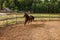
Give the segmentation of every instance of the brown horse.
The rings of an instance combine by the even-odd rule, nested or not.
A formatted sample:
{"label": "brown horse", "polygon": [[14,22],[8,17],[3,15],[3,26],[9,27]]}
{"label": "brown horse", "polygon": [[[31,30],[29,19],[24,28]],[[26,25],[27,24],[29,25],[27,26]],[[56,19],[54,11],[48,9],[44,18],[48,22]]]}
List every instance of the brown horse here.
{"label": "brown horse", "polygon": [[24,13],[25,20],[24,25],[28,22],[28,23],[34,21],[34,16],[30,15],[30,16],[26,13]]}

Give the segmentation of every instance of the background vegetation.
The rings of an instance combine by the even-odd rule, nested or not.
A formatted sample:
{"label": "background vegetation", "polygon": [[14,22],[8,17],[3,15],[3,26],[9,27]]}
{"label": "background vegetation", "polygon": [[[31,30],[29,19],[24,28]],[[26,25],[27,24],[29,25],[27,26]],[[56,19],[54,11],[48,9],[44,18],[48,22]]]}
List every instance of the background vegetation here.
{"label": "background vegetation", "polygon": [[4,9],[2,8],[7,7],[11,9],[11,10],[18,11],[29,11],[37,13],[60,13],[60,1],[58,0],[0,0],[0,9]]}

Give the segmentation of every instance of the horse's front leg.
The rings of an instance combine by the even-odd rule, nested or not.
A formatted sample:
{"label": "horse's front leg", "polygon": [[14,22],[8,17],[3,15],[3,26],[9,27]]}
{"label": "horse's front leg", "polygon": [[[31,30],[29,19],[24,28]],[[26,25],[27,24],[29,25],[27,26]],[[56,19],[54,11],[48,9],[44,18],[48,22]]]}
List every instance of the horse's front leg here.
{"label": "horse's front leg", "polygon": [[25,20],[24,24],[25,26],[28,20]]}

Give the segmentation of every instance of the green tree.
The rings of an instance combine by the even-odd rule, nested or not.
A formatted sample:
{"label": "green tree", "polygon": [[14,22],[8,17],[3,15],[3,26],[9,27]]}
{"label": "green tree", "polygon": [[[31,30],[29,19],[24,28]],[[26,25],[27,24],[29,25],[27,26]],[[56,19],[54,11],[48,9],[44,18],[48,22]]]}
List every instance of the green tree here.
{"label": "green tree", "polygon": [[4,0],[0,0],[0,8],[2,11],[3,7]]}

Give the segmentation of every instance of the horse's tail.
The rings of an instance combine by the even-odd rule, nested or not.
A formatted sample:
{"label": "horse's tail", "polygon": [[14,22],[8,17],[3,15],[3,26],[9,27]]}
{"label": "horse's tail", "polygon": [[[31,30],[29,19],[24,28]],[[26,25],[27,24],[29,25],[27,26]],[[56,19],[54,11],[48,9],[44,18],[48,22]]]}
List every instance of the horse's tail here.
{"label": "horse's tail", "polygon": [[32,22],[33,20],[34,22],[34,19],[35,17],[31,15]]}
{"label": "horse's tail", "polygon": [[34,22],[35,17],[33,15],[32,18]]}

